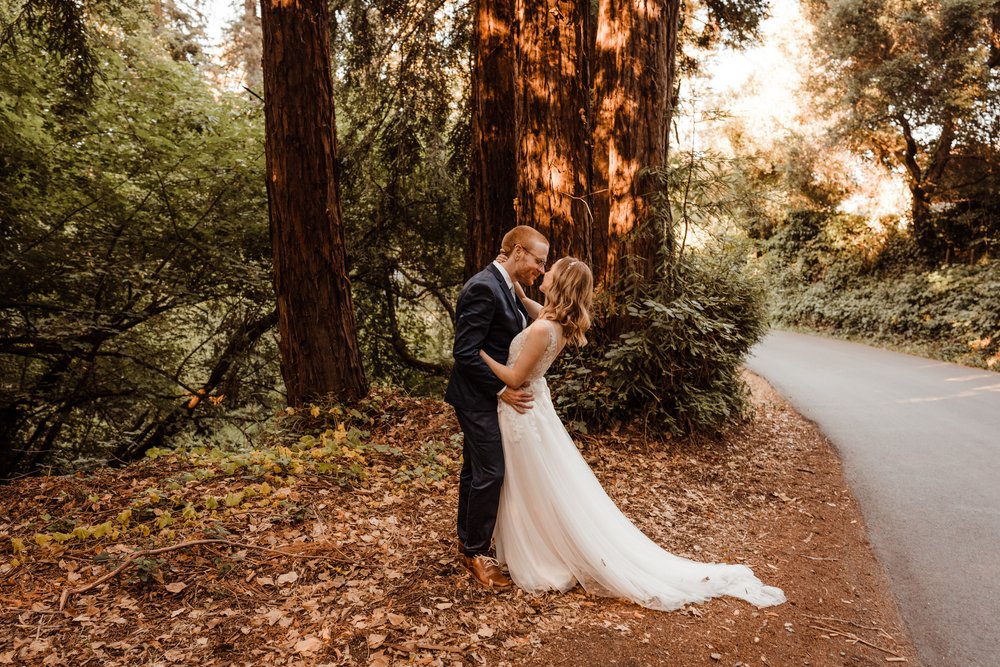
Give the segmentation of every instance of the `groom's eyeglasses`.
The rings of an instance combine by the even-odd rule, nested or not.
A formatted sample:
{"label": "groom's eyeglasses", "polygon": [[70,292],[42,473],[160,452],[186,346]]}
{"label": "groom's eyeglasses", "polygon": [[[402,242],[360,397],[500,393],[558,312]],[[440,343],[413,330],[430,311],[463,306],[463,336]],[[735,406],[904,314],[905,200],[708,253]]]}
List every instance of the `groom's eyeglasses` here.
{"label": "groom's eyeglasses", "polygon": [[539,257],[519,244],[515,247],[520,247],[523,251],[529,255],[534,259],[537,266],[543,271],[547,269],[546,260]]}

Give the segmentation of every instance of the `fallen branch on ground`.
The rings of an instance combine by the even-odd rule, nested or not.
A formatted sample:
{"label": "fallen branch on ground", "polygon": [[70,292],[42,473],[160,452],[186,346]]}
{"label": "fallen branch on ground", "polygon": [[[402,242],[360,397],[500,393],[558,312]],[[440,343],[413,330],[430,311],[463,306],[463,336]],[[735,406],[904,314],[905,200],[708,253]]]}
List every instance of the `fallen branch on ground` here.
{"label": "fallen branch on ground", "polygon": [[895,641],[892,635],[891,635],[883,629],[875,626],[867,626],[851,621],[835,617],[823,616],[818,616],[810,614],[804,614],[805,617],[818,621],[831,621],[848,625],[861,629],[874,631],[890,640]]}
{"label": "fallen branch on ground", "polygon": [[271,553],[283,556],[297,558],[324,559],[340,562],[350,562],[343,559],[326,556],[319,556],[312,554],[301,554],[283,551],[266,547],[222,539],[205,539],[201,540],[192,540],[160,548],[141,550],[130,553],[126,559],[116,568],[110,572],[87,584],[73,589],[66,589],[60,594],[58,611],[63,611],[70,597],[90,590],[116,576],[138,558],[164,553],[194,546],[213,544],[219,544]]}
{"label": "fallen branch on ground", "polygon": [[822,631],[832,636],[839,636],[844,638],[849,643],[855,644],[860,643],[898,658],[902,656],[888,649],[882,647],[863,639],[855,634],[847,631],[842,631],[825,626],[811,625],[808,627]]}

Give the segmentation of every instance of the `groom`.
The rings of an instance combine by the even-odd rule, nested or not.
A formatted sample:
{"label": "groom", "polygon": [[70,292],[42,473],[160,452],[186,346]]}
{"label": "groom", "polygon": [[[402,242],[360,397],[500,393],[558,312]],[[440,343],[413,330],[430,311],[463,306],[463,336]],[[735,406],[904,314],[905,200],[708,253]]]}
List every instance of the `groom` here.
{"label": "groom", "polygon": [[544,273],[549,247],[547,239],[538,231],[528,226],[518,226],[507,233],[502,240],[502,252],[508,258],[502,263],[495,261],[467,281],[460,293],[456,308],[455,340],[453,349],[454,365],[444,400],[454,406],[464,436],[463,463],[460,480],[457,530],[464,564],[478,582],[490,588],[508,588],[512,584],[489,554],[504,476],[504,459],[497,411],[498,399],[506,402],[520,413],[532,408],[532,396],[524,390],[506,387],[490,370],[478,353],[482,349],[499,362],[506,363],[511,340],[528,324],[528,315],[513,290],[513,281],[529,286]]}

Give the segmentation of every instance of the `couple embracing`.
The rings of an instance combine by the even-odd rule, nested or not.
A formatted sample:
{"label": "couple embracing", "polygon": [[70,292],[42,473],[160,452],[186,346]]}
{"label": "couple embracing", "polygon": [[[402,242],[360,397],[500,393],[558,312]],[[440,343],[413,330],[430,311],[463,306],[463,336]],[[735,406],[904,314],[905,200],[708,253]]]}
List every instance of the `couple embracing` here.
{"label": "couple embracing", "polygon": [[[696,562],[670,554],[649,539],[624,516],[602,488],[556,414],[544,375],[566,344],[585,345],[593,297],[593,277],[587,264],[571,257],[561,258],[546,271],[549,247],[546,237],[533,228],[519,225],[505,235],[499,258],[465,283],[457,302],[453,369],[445,399],[454,406],[464,436],[463,463],[460,476],[457,532],[462,561],[477,582],[492,589],[508,589],[513,583],[528,592],[566,591],[578,584],[591,594],[624,598],[653,609],[670,610],[723,595],[735,596],[761,607],[783,603],[782,590],[762,584],[747,566]],[[527,297],[521,286],[533,284],[541,275],[544,306]],[[501,563],[507,566],[510,578],[501,571]],[[495,540],[496,558],[489,556]]]}

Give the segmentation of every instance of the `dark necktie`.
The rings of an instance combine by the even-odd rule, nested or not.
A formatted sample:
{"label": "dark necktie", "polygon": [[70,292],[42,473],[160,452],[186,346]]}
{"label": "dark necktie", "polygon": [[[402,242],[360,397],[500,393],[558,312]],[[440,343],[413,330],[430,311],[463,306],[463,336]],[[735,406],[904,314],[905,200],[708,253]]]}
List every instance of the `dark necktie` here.
{"label": "dark necktie", "polygon": [[526,327],[527,325],[525,317],[521,310],[518,306],[519,300],[515,291],[513,285],[511,285],[510,290],[511,294],[514,299],[515,309],[520,319],[522,329]]}

